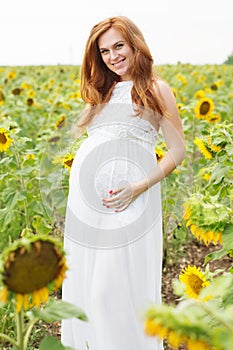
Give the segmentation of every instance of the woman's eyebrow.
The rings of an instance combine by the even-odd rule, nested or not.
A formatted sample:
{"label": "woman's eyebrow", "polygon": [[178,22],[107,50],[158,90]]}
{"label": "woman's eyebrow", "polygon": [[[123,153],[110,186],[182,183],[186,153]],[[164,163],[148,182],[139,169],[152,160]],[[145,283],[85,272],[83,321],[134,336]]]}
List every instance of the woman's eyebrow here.
{"label": "woman's eyebrow", "polygon": [[[124,43],[124,40],[120,40],[116,42],[109,47],[113,47],[120,43]],[[107,48],[101,47],[98,48],[101,50],[105,49]]]}

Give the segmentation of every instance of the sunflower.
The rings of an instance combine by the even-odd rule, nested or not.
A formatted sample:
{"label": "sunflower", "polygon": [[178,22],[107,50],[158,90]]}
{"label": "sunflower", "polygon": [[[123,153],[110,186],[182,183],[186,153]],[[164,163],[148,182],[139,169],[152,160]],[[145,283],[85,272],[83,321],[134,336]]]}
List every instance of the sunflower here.
{"label": "sunflower", "polygon": [[214,83],[210,86],[211,90],[216,91],[218,90],[218,84]]}
{"label": "sunflower", "polygon": [[211,114],[206,117],[206,121],[210,123],[215,123],[221,121],[221,116],[219,115],[215,115]]}
{"label": "sunflower", "polygon": [[161,161],[165,154],[164,150],[162,148],[156,147],[155,151],[157,160],[159,163]]}
{"label": "sunflower", "polygon": [[196,339],[197,340],[191,339],[190,338],[187,342],[187,349],[190,350],[211,350],[212,348],[209,344],[202,340]]}
{"label": "sunflower", "polygon": [[216,152],[218,152],[222,149],[221,146],[216,145],[212,144],[210,145],[211,151],[218,153]]}
{"label": "sunflower", "polygon": [[18,88],[14,88],[12,91],[12,94],[16,96],[20,95],[22,93],[22,89]]}
{"label": "sunflower", "polygon": [[12,79],[12,80],[16,78],[16,72],[14,71],[10,71],[9,73],[8,71],[7,77],[8,79]]}
{"label": "sunflower", "polygon": [[61,105],[62,107],[70,111],[72,108],[71,106],[64,102],[62,102]]}
{"label": "sunflower", "polygon": [[210,98],[205,98],[207,97],[203,98],[197,103],[195,110],[196,116],[199,119],[204,119],[209,115],[211,114],[214,108],[214,103],[212,99]]}
{"label": "sunflower", "polygon": [[64,279],[67,268],[66,264],[65,255],[60,244],[53,239],[48,237],[36,236],[24,238],[16,242],[8,248],[6,250],[3,254],[2,273],[2,282],[4,286],[0,295],[0,301],[5,302],[10,294],[15,299],[16,311],[19,313],[22,309],[26,310],[33,307],[40,307],[40,305],[48,300],[50,290],[56,291],[61,285]]}
{"label": "sunflower", "polygon": [[29,153],[27,155],[26,153],[26,157],[27,161],[29,159],[35,159],[36,155],[35,157],[35,154]]}
{"label": "sunflower", "polygon": [[70,171],[75,155],[74,153],[68,153],[64,156],[65,155],[58,156],[53,160],[53,164],[61,163],[62,165]]}
{"label": "sunflower", "polygon": [[205,231],[203,228],[198,228],[198,226],[194,224],[192,224],[192,220],[189,220],[186,225],[187,227],[190,226],[190,229],[192,233],[197,239],[202,240],[203,240],[206,246],[208,246],[211,241],[215,246],[218,242],[221,244],[222,244],[222,232],[220,231],[217,232],[206,229]]}
{"label": "sunflower", "polygon": [[194,94],[194,98],[198,99],[202,99],[205,98],[205,92],[203,90],[199,90]]}
{"label": "sunflower", "polygon": [[30,98],[32,98],[36,96],[36,92],[34,90],[30,90],[27,92],[27,96]]}
{"label": "sunflower", "polygon": [[74,82],[75,84],[80,85],[81,84],[81,80],[79,79],[75,79]]}
{"label": "sunflower", "polygon": [[66,120],[66,116],[64,115],[62,115],[57,121],[55,125],[57,127],[55,128],[60,128],[64,126],[65,126]]}
{"label": "sunflower", "polygon": [[4,101],[5,99],[4,93],[0,90],[0,101]]}
{"label": "sunflower", "polygon": [[21,84],[21,88],[25,90],[30,89],[32,89],[32,85],[26,82],[22,82]]}
{"label": "sunflower", "polygon": [[70,99],[81,99],[81,95],[80,91],[76,92],[75,92],[70,95]]}
{"label": "sunflower", "polygon": [[196,137],[194,140],[194,144],[196,144],[200,151],[204,156],[205,158],[210,160],[210,159],[214,158],[213,157],[212,153],[208,150],[203,140],[200,139]]}
{"label": "sunflower", "polygon": [[206,75],[202,74],[203,75],[199,75],[196,80],[196,82],[197,84],[202,83],[206,80]]}
{"label": "sunflower", "polygon": [[207,173],[206,173],[202,175],[202,178],[207,181],[209,181],[211,177],[211,174]]}
{"label": "sunflower", "polygon": [[51,79],[50,77],[49,83],[53,85],[55,84],[56,80],[53,76]]}
{"label": "sunflower", "polygon": [[161,339],[165,338],[167,336],[168,332],[168,330],[161,324],[151,319],[147,319],[145,323],[144,328],[145,334],[147,334],[149,336],[157,336]]}
{"label": "sunflower", "polygon": [[0,152],[2,152],[7,151],[13,141],[9,136],[9,135],[8,131],[4,128],[0,128]]}
{"label": "sunflower", "polygon": [[211,177],[211,170],[208,168],[204,167],[200,169],[198,173],[198,175],[202,178],[207,181],[209,181]]}
{"label": "sunflower", "polygon": [[184,112],[185,110],[185,105],[182,103],[177,103],[177,108],[180,113]]}
{"label": "sunflower", "polygon": [[170,331],[168,334],[167,338],[167,342],[169,343],[172,348],[176,349],[181,345],[184,343],[185,339],[186,338],[178,333],[179,332],[174,331]]}
{"label": "sunflower", "polygon": [[188,267],[184,268],[182,273],[180,274],[179,278],[181,282],[185,284],[186,288],[185,292],[189,297],[198,299],[201,289],[209,285],[209,283],[206,279],[205,275],[200,271],[200,268],[197,268],[195,265],[193,266],[188,265]]}
{"label": "sunflower", "polygon": [[177,89],[173,87],[171,88],[175,98],[177,98]]}
{"label": "sunflower", "polygon": [[185,87],[188,83],[187,80],[185,76],[179,73],[176,75],[177,80],[179,80]]}
{"label": "sunflower", "polygon": [[30,106],[34,105],[34,101],[33,98],[27,98],[26,103],[29,107]]}
{"label": "sunflower", "polygon": [[155,152],[158,163],[159,162],[162,160],[167,150],[167,146],[166,146],[165,142],[161,142],[160,144],[155,146]]}
{"label": "sunflower", "polygon": [[[202,240],[203,240],[206,246],[208,246],[211,241],[215,246],[218,243],[222,244],[222,232],[220,231],[214,231],[210,230],[210,228],[206,226],[202,227],[199,228],[195,214],[195,205],[191,205],[186,203],[185,205],[185,209],[184,213],[183,218],[186,222],[186,227],[189,227],[191,232],[197,239]],[[210,175],[207,172],[206,175],[207,175],[205,179],[208,180]],[[205,170],[205,168],[203,168],[203,173]],[[201,175],[201,170],[200,173]]]}
{"label": "sunflower", "polygon": [[70,170],[74,159],[74,155],[68,154],[68,156],[67,154],[63,160],[63,166],[69,170]]}

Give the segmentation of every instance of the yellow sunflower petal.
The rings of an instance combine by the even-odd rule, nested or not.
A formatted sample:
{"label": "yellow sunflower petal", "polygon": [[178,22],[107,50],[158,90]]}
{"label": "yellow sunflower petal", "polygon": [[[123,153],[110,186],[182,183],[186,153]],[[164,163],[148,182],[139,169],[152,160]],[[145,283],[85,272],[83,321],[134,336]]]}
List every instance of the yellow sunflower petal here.
{"label": "yellow sunflower petal", "polygon": [[4,303],[2,304],[6,303],[8,295],[8,289],[6,288],[2,288],[0,292],[0,302]]}
{"label": "yellow sunflower petal", "polygon": [[180,335],[176,332],[175,331],[171,331],[168,333],[167,340],[169,344],[170,344],[172,348],[177,349],[178,349],[178,348],[184,341],[184,337]]}
{"label": "yellow sunflower petal", "polygon": [[188,350],[210,350],[211,348],[207,343],[201,340],[197,340],[189,339],[187,343],[187,346]]}
{"label": "yellow sunflower petal", "polygon": [[166,328],[161,325],[160,323],[156,323],[156,322],[150,319],[149,319],[147,320],[146,320],[144,329],[146,334],[150,336],[157,336],[162,339],[166,336],[168,332]]}
{"label": "yellow sunflower petal", "polygon": [[21,294],[16,294],[16,311],[18,314],[21,310],[23,306],[24,300],[24,296]]}

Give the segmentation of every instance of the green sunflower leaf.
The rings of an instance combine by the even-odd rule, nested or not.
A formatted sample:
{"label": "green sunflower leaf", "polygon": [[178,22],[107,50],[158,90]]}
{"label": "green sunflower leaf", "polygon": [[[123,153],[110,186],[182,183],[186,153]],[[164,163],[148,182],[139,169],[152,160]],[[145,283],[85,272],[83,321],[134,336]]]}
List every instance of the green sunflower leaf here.
{"label": "green sunflower leaf", "polygon": [[40,216],[35,214],[32,220],[32,226],[36,231],[37,233],[42,234],[47,234],[51,231],[52,227]]}
{"label": "green sunflower leaf", "polygon": [[59,300],[56,301],[53,301],[47,304],[44,308],[45,309],[36,309],[32,311],[32,312],[36,318],[37,317],[42,320],[46,322],[52,322],[57,321],[63,319],[75,318],[79,319],[83,321],[88,321],[88,319],[84,311],[78,307],[70,303]]}
{"label": "green sunflower leaf", "polygon": [[233,249],[233,224],[229,224],[227,225],[226,225],[224,230],[223,233],[222,237],[223,241],[223,246],[225,250],[229,250]]}
{"label": "green sunflower leaf", "polygon": [[43,340],[40,345],[39,350],[71,350],[75,350],[74,348],[68,347],[63,346],[58,339],[52,336],[49,336],[44,339]]}

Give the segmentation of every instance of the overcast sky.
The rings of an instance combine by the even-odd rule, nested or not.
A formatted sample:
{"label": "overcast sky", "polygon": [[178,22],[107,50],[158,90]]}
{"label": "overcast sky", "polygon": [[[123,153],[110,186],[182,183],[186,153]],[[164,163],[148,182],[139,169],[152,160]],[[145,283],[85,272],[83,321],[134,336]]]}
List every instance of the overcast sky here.
{"label": "overcast sky", "polygon": [[151,51],[156,64],[173,63],[177,62],[197,64],[214,63],[222,63],[233,50],[233,0],[139,0],[119,0],[113,1],[97,0],[0,0],[0,65],[42,65],[71,64],[76,65],[81,63],[84,47],[91,28],[94,24],[107,17],[118,15],[125,15],[134,21],[142,31]]}

